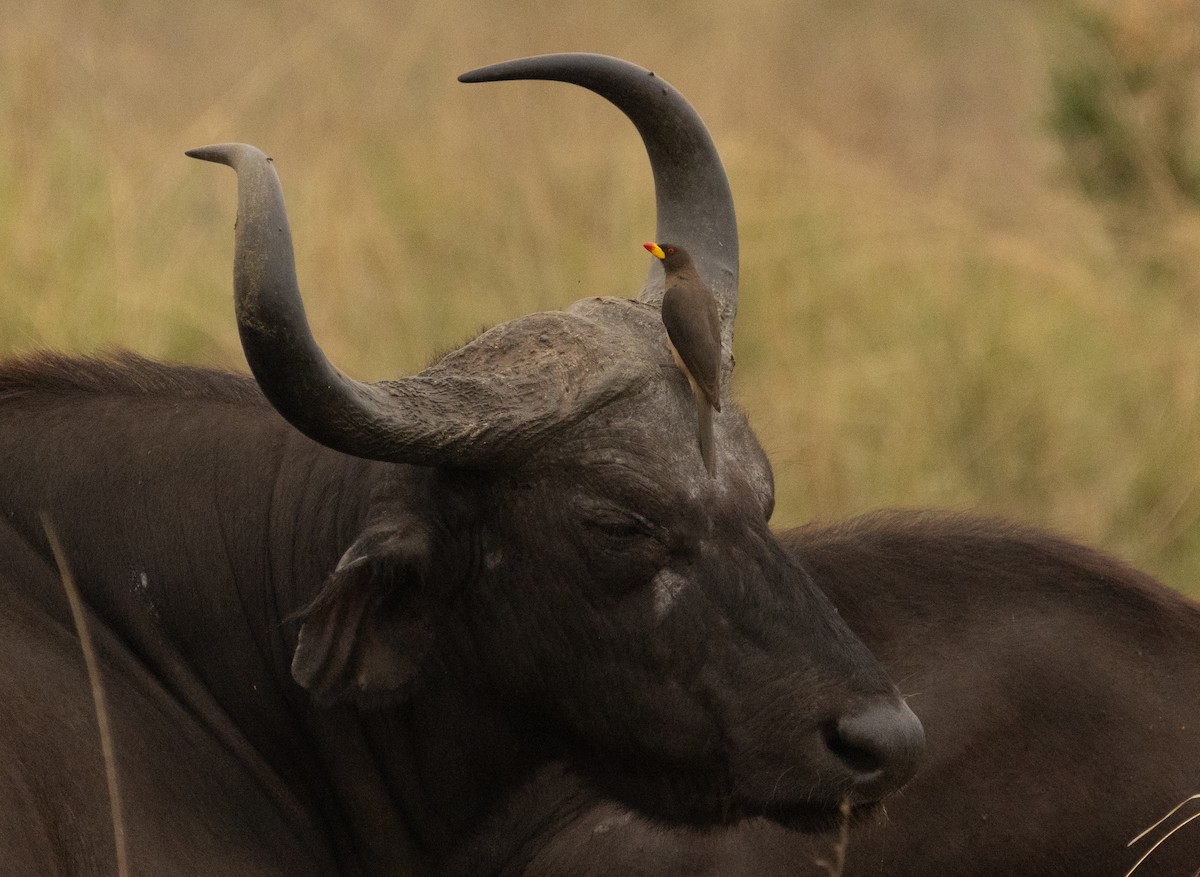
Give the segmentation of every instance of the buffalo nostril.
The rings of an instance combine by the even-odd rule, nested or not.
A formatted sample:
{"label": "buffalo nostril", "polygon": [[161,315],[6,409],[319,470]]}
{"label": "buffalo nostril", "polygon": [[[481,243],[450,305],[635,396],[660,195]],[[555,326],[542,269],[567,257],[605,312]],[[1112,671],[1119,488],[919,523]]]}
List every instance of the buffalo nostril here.
{"label": "buffalo nostril", "polygon": [[840,717],[827,736],[827,746],[853,774],[854,793],[862,801],[877,800],[901,787],[915,772],[923,755],[925,742],[923,728],[919,720],[903,701],[872,704],[855,713]]}

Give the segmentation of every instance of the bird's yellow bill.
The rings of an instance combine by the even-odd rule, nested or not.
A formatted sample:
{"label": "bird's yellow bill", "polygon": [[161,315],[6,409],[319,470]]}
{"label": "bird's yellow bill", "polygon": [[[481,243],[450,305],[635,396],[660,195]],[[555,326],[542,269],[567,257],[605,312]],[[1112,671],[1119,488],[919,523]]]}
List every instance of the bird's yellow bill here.
{"label": "bird's yellow bill", "polygon": [[644,248],[660,260],[665,260],[665,253],[657,243],[652,242],[643,243]]}

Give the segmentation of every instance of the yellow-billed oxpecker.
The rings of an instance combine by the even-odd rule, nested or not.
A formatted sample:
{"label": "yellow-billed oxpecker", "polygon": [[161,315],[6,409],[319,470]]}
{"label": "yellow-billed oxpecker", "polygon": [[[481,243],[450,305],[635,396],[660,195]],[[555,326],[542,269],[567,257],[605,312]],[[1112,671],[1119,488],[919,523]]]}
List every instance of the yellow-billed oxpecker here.
{"label": "yellow-billed oxpecker", "polygon": [[650,253],[662,261],[666,276],[666,287],[662,302],[662,319],[667,331],[668,345],[678,366],[688,378],[697,406],[699,443],[703,461],[710,476],[715,476],[712,424],[712,410],[720,411],[721,349],[721,331],[718,303],[713,293],[702,281],[691,258],[683,248],[677,245],[648,242],[643,245]]}

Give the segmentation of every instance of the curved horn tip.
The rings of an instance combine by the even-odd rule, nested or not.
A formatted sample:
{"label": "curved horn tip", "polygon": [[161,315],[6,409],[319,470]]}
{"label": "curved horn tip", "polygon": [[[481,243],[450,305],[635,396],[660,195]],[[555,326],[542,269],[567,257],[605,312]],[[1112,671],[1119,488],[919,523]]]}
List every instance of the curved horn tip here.
{"label": "curved horn tip", "polygon": [[237,164],[244,160],[260,157],[270,163],[271,158],[255,147],[247,144],[237,143],[223,143],[187,150],[184,154],[188,157],[222,164],[236,168]]}
{"label": "curved horn tip", "polygon": [[545,57],[546,56],[529,56],[479,67],[460,74],[457,78],[460,83],[474,83],[499,81],[516,78],[524,78],[524,71],[514,72],[518,66],[523,66],[529,61]]}
{"label": "curved horn tip", "polygon": [[[463,73],[458,76],[458,82],[471,83],[529,79],[558,79],[560,74],[568,71],[591,72],[607,67],[621,68],[627,72],[649,72],[630,62],[610,56],[596,53],[567,52],[535,55],[518,58],[481,67]],[[566,76],[563,81],[575,82],[574,76]]]}

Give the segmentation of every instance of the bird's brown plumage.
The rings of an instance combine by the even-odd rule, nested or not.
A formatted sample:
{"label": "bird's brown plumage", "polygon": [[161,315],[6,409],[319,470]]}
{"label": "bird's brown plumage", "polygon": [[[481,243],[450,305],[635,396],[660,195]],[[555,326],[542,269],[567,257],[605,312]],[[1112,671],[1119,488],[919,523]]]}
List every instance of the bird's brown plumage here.
{"label": "bird's brown plumage", "polygon": [[648,250],[663,261],[666,274],[666,287],[662,303],[662,316],[673,356],[693,387],[699,415],[701,453],[710,475],[716,474],[712,442],[712,410],[720,411],[721,337],[718,303],[712,291],[704,284],[687,252],[679,246],[670,244],[645,244]]}

